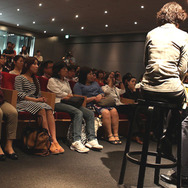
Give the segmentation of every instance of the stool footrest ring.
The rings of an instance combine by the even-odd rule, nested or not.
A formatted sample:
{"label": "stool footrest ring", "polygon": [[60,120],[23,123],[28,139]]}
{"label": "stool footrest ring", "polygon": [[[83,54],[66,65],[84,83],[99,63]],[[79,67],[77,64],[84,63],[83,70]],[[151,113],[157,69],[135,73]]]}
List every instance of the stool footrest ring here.
{"label": "stool footrest ring", "polygon": [[[172,162],[174,163],[165,164],[167,163],[162,164],[152,163],[146,163],[146,167],[155,168],[163,168],[163,169],[176,167],[177,166],[177,162],[176,159],[172,160],[169,159],[162,155],[161,154],[161,158],[167,159]],[[141,163],[141,161],[133,157],[133,155],[140,155],[143,153],[140,151],[131,151],[133,152],[128,152],[126,155],[127,159],[131,162],[135,164],[136,164],[140,165]],[[152,156],[156,156],[158,155],[157,152],[148,152],[148,155]]]}

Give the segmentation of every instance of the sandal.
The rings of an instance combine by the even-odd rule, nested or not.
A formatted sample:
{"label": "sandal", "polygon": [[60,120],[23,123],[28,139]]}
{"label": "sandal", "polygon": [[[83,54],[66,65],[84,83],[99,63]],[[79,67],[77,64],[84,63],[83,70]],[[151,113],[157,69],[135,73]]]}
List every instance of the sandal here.
{"label": "sandal", "polygon": [[59,150],[58,150],[53,142],[52,141],[50,148],[50,153],[56,155],[60,154],[59,153]]}
{"label": "sandal", "polygon": [[115,141],[116,141],[119,146],[120,144],[121,146],[122,142],[119,138],[119,135],[115,136],[114,134]]}
{"label": "sandal", "polygon": [[64,149],[60,146],[58,142],[53,144],[55,145],[55,146],[59,152],[59,154],[63,154],[64,153]]}
{"label": "sandal", "polygon": [[106,140],[106,141],[114,145],[117,145],[118,144],[116,140],[110,140],[108,139],[115,136],[112,135],[107,137],[109,138]]}

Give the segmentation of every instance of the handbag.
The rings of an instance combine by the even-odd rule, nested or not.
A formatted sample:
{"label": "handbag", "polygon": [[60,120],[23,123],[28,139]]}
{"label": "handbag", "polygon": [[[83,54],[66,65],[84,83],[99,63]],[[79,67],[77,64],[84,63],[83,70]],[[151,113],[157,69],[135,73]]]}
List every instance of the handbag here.
{"label": "handbag", "polygon": [[71,97],[68,99],[67,100],[63,99],[62,98],[61,103],[63,103],[73,106],[77,108],[80,108],[82,105],[84,101],[84,97],[72,96],[74,97]]}
{"label": "handbag", "polygon": [[[24,151],[28,153],[29,154],[39,155],[42,156],[46,156],[50,154],[50,148],[52,140],[51,141],[51,136],[49,135],[48,130],[42,127],[42,122],[41,120],[41,125],[39,125],[35,127],[30,125],[26,127],[26,128],[23,133],[23,147]],[[40,116],[41,119],[43,117],[41,116]]]}
{"label": "handbag", "polygon": [[100,100],[97,104],[98,105],[102,107],[108,107],[115,106],[115,99],[111,96],[106,96]]}

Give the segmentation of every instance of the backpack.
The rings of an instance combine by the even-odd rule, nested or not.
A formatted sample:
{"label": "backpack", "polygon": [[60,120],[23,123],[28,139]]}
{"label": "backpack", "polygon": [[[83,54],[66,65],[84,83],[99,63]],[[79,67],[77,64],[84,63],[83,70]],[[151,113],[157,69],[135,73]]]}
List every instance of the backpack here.
{"label": "backpack", "polygon": [[[42,122],[41,120],[41,125],[36,127],[30,125],[25,128],[23,135],[23,148],[26,153],[31,154],[43,156],[46,156],[50,154],[51,138],[51,137],[48,132],[48,130],[42,127]],[[39,117],[42,118],[42,116]]]}

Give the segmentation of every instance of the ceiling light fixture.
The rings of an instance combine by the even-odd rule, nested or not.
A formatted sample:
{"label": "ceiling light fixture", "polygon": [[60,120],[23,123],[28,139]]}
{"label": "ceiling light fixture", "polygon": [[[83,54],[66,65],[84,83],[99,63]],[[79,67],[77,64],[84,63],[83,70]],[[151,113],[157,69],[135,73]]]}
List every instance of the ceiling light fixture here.
{"label": "ceiling light fixture", "polygon": [[143,9],[144,7],[142,4],[141,8]]}
{"label": "ceiling light fixture", "polygon": [[2,14],[3,13],[0,13],[0,17]]}
{"label": "ceiling light fixture", "polygon": [[70,36],[69,35],[65,35],[65,37],[67,40]]}
{"label": "ceiling light fixture", "polygon": [[39,3],[40,8],[42,5],[42,3]]}
{"label": "ceiling light fixture", "polygon": [[106,14],[109,12],[107,10],[103,12]]}
{"label": "ceiling light fixture", "polygon": [[108,25],[108,24],[106,24],[105,26],[107,29]]}
{"label": "ceiling light fixture", "polygon": [[55,21],[55,18],[52,18],[52,21]]}
{"label": "ceiling light fixture", "polygon": [[81,29],[82,30],[85,28],[82,26]]}
{"label": "ceiling light fixture", "polygon": [[64,31],[63,27],[61,30],[62,31]]}
{"label": "ceiling light fixture", "polygon": [[17,11],[20,11],[20,9],[17,9]]}
{"label": "ceiling light fixture", "polygon": [[46,33],[46,31],[43,32]]}
{"label": "ceiling light fixture", "polygon": [[19,24],[16,25],[19,26]]}
{"label": "ceiling light fixture", "polygon": [[78,18],[79,16],[80,15],[76,15],[75,18]]}
{"label": "ceiling light fixture", "polygon": [[136,25],[139,23],[135,22],[133,23]]}
{"label": "ceiling light fixture", "polygon": [[34,24],[37,22],[33,21],[33,25]]}

